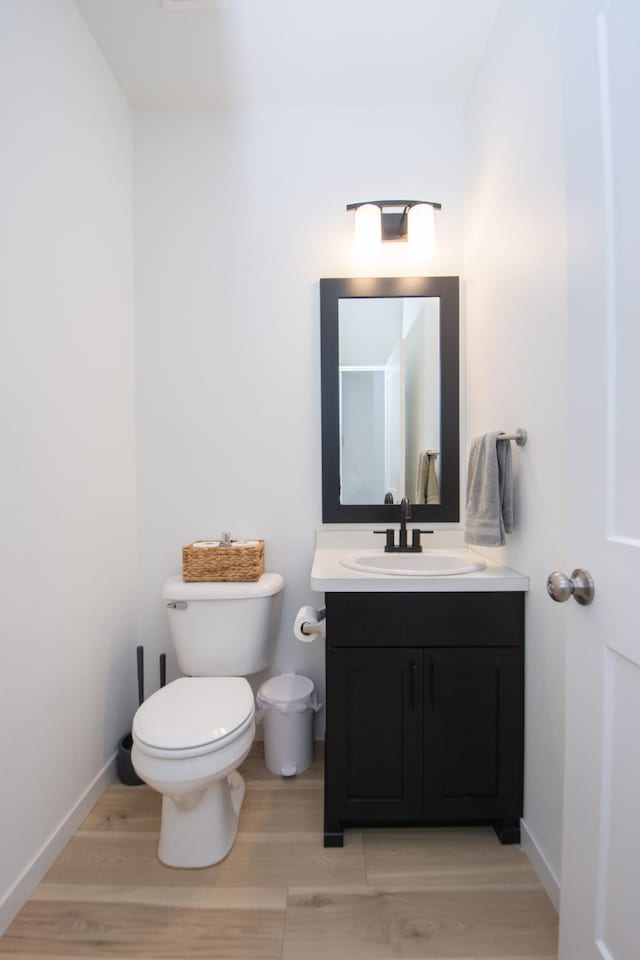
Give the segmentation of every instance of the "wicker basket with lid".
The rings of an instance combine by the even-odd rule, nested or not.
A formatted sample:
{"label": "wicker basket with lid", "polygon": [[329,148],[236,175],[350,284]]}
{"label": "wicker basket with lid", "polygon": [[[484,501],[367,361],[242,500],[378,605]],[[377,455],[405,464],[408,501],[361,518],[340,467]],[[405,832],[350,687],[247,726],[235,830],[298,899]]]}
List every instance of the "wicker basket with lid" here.
{"label": "wicker basket with lid", "polygon": [[183,547],[183,581],[188,582],[247,582],[259,580],[264,572],[264,540],[256,541],[233,541],[229,542],[199,541]]}

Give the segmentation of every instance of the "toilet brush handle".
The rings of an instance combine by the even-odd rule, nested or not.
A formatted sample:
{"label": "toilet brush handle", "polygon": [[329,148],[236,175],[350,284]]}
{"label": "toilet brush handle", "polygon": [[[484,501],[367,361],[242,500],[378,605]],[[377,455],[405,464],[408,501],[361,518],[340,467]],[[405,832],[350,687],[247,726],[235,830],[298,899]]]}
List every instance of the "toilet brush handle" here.
{"label": "toilet brush handle", "polygon": [[140,706],[143,703],[144,697],[144,657],[143,646],[139,645],[137,648],[137,665],[138,687],[138,702]]}
{"label": "toilet brush handle", "polygon": [[166,654],[162,653],[159,658],[160,668],[160,686],[163,687],[166,685]]}

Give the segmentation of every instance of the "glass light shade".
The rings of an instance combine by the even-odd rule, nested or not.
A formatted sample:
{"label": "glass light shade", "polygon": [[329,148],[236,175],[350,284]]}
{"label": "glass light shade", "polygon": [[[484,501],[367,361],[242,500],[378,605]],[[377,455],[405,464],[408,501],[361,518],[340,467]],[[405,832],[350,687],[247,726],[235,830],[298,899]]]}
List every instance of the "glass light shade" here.
{"label": "glass light shade", "polygon": [[358,256],[366,256],[378,252],[381,241],[381,209],[374,204],[364,204],[355,210],[355,246]]}
{"label": "glass light shade", "polygon": [[434,208],[429,204],[416,204],[409,209],[408,216],[408,241],[412,255],[427,259],[433,256],[435,249],[435,219]]}

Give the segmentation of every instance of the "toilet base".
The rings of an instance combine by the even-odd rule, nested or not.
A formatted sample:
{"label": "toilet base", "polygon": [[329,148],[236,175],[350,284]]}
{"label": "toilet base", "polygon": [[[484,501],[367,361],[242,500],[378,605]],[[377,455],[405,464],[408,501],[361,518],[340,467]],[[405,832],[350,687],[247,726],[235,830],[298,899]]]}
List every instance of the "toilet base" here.
{"label": "toilet base", "polygon": [[167,866],[182,868],[194,868],[214,865],[226,857],[232,848],[237,834],[239,815],[245,792],[244,779],[236,770],[212,782],[200,791],[195,791],[177,801],[167,795],[163,795],[160,835],[158,849],[158,859]]}

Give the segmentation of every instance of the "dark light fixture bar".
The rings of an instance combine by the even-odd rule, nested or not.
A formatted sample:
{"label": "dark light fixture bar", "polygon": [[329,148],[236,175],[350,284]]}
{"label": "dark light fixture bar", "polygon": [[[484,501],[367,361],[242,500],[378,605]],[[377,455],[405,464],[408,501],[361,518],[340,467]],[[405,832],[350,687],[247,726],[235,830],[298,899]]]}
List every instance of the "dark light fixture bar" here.
{"label": "dark light fixture bar", "polygon": [[409,210],[413,207],[421,205],[429,206],[435,210],[441,210],[441,204],[433,201],[417,200],[372,200],[348,204],[345,209],[355,211],[364,206],[376,206],[380,209],[381,237],[381,242],[405,242],[408,238],[408,219]]}
{"label": "dark light fixture bar", "polygon": [[438,210],[442,208],[441,204],[437,202],[422,200],[371,200],[348,204],[347,203],[346,210],[354,210],[361,206],[368,204],[376,205],[382,209],[389,207],[404,207],[409,208],[418,204],[426,204]]}

